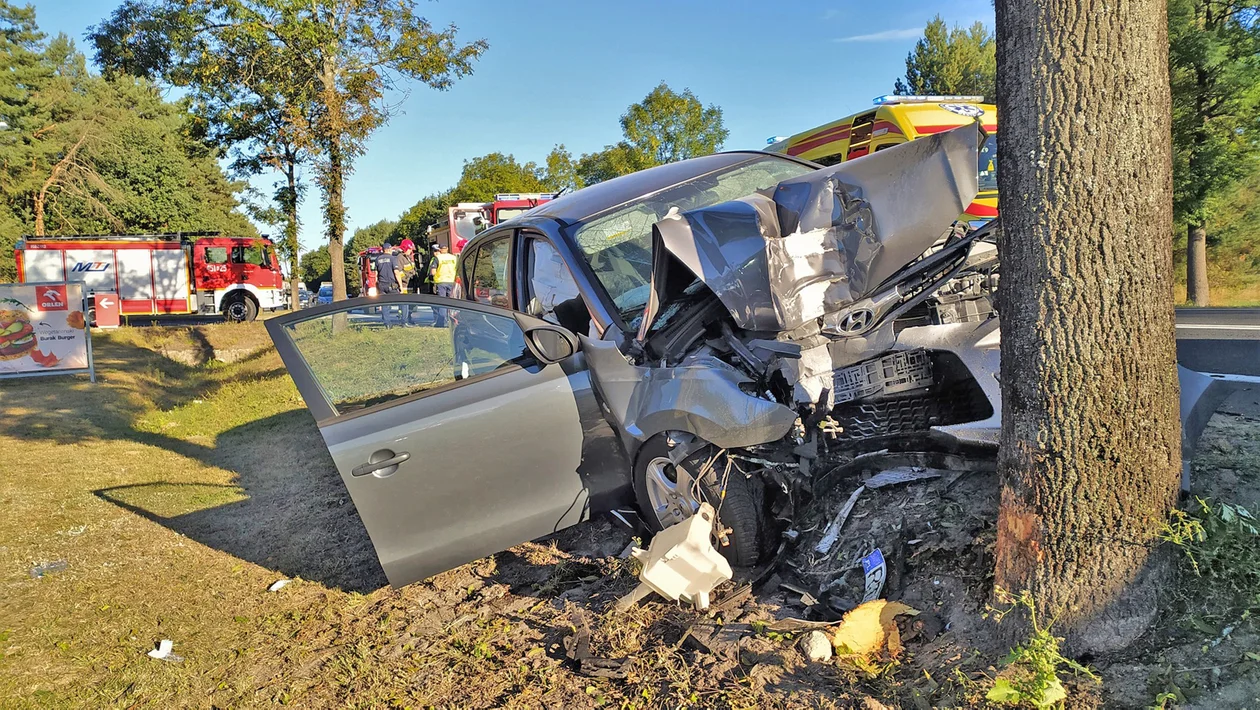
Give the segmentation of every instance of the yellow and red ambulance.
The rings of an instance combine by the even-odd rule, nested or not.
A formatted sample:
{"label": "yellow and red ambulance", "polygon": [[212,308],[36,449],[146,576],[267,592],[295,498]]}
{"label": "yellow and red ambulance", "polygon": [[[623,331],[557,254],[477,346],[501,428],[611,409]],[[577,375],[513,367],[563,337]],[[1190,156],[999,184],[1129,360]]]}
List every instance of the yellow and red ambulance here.
{"label": "yellow and red ambulance", "polygon": [[979,121],[988,137],[980,148],[978,161],[979,193],[961,219],[978,225],[997,216],[997,117],[995,105],[985,103],[981,96],[890,96],[877,97],[872,108],[783,139],[771,138],[767,150],[804,158],[827,166],[866,155],[893,145]]}

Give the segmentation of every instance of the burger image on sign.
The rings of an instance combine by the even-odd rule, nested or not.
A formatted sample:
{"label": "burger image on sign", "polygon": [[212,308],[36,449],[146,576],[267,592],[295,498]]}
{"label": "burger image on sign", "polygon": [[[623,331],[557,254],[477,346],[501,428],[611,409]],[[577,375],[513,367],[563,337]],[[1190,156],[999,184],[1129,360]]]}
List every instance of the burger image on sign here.
{"label": "burger image on sign", "polygon": [[16,310],[0,310],[0,360],[11,360],[19,358],[31,353],[36,346],[36,339],[27,313]]}

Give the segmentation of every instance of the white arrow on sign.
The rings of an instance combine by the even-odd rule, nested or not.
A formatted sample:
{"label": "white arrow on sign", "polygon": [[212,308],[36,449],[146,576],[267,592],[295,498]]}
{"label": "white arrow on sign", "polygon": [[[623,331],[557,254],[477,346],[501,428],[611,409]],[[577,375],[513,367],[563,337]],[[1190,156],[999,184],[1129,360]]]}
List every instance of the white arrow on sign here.
{"label": "white arrow on sign", "polygon": [[110,308],[114,303],[107,297],[103,297],[100,301],[101,307],[106,308]]}

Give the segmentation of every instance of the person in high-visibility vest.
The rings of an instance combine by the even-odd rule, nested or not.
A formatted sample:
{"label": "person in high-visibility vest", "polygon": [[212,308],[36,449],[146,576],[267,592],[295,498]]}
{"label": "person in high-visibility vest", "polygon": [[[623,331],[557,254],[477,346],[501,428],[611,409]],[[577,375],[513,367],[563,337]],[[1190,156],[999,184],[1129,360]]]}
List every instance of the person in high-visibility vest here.
{"label": "person in high-visibility vest", "polygon": [[[448,298],[453,294],[456,277],[456,266],[457,258],[449,252],[449,248],[443,245],[432,262],[431,270],[432,280],[435,285],[435,295]],[[434,321],[435,327],[446,327],[446,313],[444,308],[435,309]]]}

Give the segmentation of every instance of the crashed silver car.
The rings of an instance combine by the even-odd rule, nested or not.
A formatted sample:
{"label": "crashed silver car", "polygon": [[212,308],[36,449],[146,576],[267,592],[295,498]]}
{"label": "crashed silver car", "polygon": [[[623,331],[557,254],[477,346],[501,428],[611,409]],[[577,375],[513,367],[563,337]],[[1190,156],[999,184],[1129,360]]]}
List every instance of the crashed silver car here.
{"label": "crashed silver car", "polygon": [[[880,452],[943,464],[994,456],[1000,426],[999,331],[994,302],[1000,272],[994,224],[975,230],[954,223],[976,194],[978,129],[965,126],[828,168],[780,155],[739,151],[692,159],[607,181],[549,202],[471,239],[459,256],[459,299],[406,295],[344,301],[272,319],[265,324],[318,425],[392,584],[402,585],[605,513],[658,530],[686,519],[707,499],[716,507],[719,547],[736,567],[752,567],[779,546],[780,532],[827,472]],[[1214,406],[1210,381],[1182,409],[1206,420]]]}

